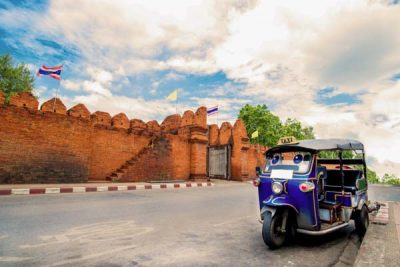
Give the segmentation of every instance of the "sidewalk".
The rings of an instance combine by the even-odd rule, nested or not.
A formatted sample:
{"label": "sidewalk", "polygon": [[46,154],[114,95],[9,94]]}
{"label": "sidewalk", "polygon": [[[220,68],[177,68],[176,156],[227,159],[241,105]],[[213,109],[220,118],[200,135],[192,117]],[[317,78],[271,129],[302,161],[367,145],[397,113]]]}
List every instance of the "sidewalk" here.
{"label": "sidewalk", "polygon": [[106,182],[70,184],[6,184],[0,185],[0,196],[11,195],[25,195],[48,194],[73,193],[105,192],[108,191],[122,191],[139,190],[162,189],[177,189],[199,187],[204,187],[213,186],[214,184],[210,182],[180,182],[162,183],[147,183],[143,182],[137,183],[110,183]]}
{"label": "sidewalk", "polygon": [[[376,216],[376,219],[371,216],[371,223],[364,238],[355,261],[354,266],[358,267],[371,266],[400,266],[400,202],[388,202],[388,206],[387,215],[385,216],[386,211],[385,210]],[[388,220],[383,219],[388,215]]]}

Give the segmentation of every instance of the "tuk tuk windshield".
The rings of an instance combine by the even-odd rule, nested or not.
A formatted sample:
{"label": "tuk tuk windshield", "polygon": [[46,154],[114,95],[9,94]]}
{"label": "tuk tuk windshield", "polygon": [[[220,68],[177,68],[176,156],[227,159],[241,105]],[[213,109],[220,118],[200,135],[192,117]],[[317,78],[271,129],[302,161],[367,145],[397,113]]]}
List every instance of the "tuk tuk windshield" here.
{"label": "tuk tuk windshield", "polygon": [[310,168],[312,160],[312,155],[308,152],[287,152],[283,153],[276,153],[271,156],[267,157],[267,162],[265,172],[270,172],[275,169],[284,170],[291,170],[295,173],[307,173]]}

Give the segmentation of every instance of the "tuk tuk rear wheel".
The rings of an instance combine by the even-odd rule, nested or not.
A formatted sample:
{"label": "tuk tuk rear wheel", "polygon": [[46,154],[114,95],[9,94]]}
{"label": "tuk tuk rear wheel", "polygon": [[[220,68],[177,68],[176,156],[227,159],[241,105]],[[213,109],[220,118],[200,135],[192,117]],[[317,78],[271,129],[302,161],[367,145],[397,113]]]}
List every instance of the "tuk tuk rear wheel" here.
{"label": "tuk tuk rear wheel", "polygon": [[354,217],[356,230],[357,234],[361,237],[363,237],[364,236],[369,225],[369,219],[368,210],[366,206],[364,205],[361,210],[357,210]]}
{"label": "tuk tuk rear wheel", "polygon": [[276,249],[282,246],[285,241],[286,237],[286,229],[282,229],[283,215],[278,209],[273,218],[271,213],[269,212],[268,212],[264,215],[264,219],[262,229],[262,236],[265,244],[271,249]]}

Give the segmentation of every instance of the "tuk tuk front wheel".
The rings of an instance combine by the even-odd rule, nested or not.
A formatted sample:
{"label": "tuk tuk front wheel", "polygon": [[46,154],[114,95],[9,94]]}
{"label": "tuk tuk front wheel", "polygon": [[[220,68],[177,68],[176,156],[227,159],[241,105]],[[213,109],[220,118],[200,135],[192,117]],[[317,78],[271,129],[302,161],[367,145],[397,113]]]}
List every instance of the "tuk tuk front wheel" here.
{"label": "tuk tuk front wheel", "polygon": [[286,229],[282,229],[283,218],[283,214],[282,214],[279,209],[272,218],[272,213],[268,212],[264,215],[264,219],[262,229],[262,235],[264,242],[269,248],[274,249],[278,248],[282,246],[286,238]]}
{"label": "tuk tuk front wheel", "polygon": [[354,216],[356,230],[357,234],[361,237],[363,237],[364,236],[369,225],[369,219],[368,210],[366,206],[364,205],[361,210],[357,210],[355,213],[355,218]]}

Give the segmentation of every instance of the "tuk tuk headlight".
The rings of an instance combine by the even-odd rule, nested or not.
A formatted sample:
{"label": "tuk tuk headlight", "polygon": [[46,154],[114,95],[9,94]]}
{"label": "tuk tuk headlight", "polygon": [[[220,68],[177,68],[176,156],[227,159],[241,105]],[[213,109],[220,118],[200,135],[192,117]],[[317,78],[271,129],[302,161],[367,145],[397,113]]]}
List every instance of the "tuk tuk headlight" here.
{"label": "tuk tuk headlight", "polygon": [[274,194],[278,194],[282,193],[283,189],[283,185],[279,182],[273,182],[272,185],[272,190]]}

